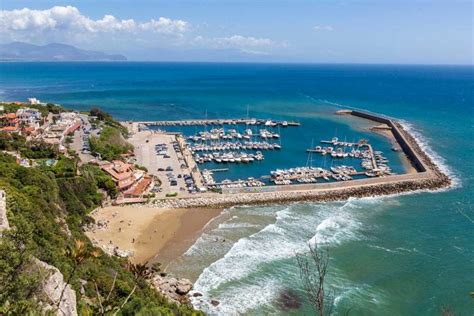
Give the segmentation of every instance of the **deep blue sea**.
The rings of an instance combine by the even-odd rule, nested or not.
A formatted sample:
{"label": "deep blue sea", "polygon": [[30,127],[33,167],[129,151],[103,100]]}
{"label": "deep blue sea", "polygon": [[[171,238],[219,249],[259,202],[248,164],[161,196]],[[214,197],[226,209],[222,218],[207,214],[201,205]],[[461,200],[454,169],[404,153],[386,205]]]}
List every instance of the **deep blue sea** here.
{"label": "deep blue sea", "polygon": [[[335,315],[366,315],[440,315],[442,307],[449,307],[458,315],[474,315],[474,300],[469,293],[474,290],[474,97],[474,66],[336,65],[154,63],[125,62],[121,63],[0,63],[0,100],[24,100],[30,96],[82,111],[97,105],[122,120],[138,120],[231,117],[246,117],[248,108],[250,117],[299,120],[303,126],[282,131],[282,154],[270,153],[264,164],[245,167],[253,173],[265,174],[276,166],[288,167],[307,164],[305,149],[314,141],[335,136],[349,140],[365,137],[389,155],[390,144],[381,136],[365,132],[363,128],[340,119],[332,113],[340,108],[357,108],[384,114],[403,120],[430,154],[454,180],[454,186],[448,190],[379,198],[354,199],[335,203],[301,203],[260,207],[239,207],[228,209],[207,225],[204,233],[184,255],[170,264],[169,269],[195,280],[195,289],[205,295],[193,303],[211,314],[233,315],[238,314],[311,314],[298,274],[295,254],[305,250],[310,240],[330,249],[329,285],[335,292]],[[285,309],[281,303],[281,294],[289,291],[297,295],[300,305],[297,309]],[[404,171],[397,156],[390,153],[395,172]],[[236,178],[248,171],[233,169],[226,176]],[[221,302],[216,308],[207,303],[211,298]]]}

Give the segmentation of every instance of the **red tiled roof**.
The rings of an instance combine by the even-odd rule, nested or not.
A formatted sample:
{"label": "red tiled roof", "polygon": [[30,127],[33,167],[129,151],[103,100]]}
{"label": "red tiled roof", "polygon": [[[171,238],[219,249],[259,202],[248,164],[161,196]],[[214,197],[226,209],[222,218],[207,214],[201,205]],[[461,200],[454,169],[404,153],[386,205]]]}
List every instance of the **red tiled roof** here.
{"label": "red tiled roof", "polygon": [[127,191],[124,193],[127,195],[138,197],[143,194],[143,193],[148,187],[151,184],[152,180],[150,177],[146,176],[147,177],[142,178],[138,183]]}

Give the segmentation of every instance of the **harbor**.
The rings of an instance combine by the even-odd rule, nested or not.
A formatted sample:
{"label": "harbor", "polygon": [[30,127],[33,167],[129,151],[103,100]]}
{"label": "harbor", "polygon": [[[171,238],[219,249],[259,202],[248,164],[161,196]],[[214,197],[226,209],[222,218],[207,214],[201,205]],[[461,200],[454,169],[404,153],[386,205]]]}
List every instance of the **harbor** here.
{"label": "harbor", "polygon": [[[166,199],[207,197],[219,200],[221,195],[240,193],[258,193],[283,192],[306,190],[322,190],[351,187],[361,185],[391,182],[401,177],[427,178],[426,167],[405,138],[400,126],[391,120],[353,111],[337,112],[337,114],[355,116],[385,124],[403,152],[392,150],[393,146],[390,142],[382,141],[370,134],[352,134],[347,137],[321,137],[316,146],[312,135],[311,146],[306,146],[293,135],[305,134],[304,127],[301,123],[275,120],[226,120],[222,119],[206,120],[162,121],[151,124],[142,122],[124,123],[132,133],[138,163],[142,163],[150,172],[158,177],[162,184],[156,193],[156,199]],[[418,174],[408,173],[401,161],[408,158]],[[155,150],[143,148],[153,146]],[[209,125],[219,125],[209,129]],[[227,129],[225,125],[235,125]],[[173,148],[171,154],[168,148]]]}

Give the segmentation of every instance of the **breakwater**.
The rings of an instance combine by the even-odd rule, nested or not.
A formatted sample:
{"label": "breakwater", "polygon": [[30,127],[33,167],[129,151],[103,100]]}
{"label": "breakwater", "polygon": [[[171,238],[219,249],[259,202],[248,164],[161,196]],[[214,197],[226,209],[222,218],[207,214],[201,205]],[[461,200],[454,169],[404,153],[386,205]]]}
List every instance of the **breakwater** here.
{"label": "breakwater", "polygon": [[406,137],[407,131],[402,132],[402,127],[393,120],[385,117],[369,113],[358,111],[346,111],[342,114],[348,114],[366,119],[380,123],[385,124],[390,128],[397,142],[409,159],[415,168],[419,172],[424,172],[428,170],[428,169],[424,164],[423,160],[418,156],[417,152],[413,149],[414,143],[409,143]]}
{"label": "breakwater", "polygon": [[395,138],[415,168],[417,172],[409,174],[391,175],[378,178],[362,179],[345,182],[324,183],[280,186],[274,186],[270,191],[266,187],[260,188],[252,188],[252,192],[243,192],[223,194],[210,194],[187,198],[179,198],[158,200],[152,201],[153,206],[178,208],[199,207],[227,207],[246,204],[265,204],[304,201],[330,201],[343,200],[353,197],[360,198],[364,197],[390,195],[422,190],[435,190],[451,186],[451,179],[442,172],[439,168],[421,148],[414,137],[407,132],[399,122],[378,115],[356,111],[345,111],[341,114],[352,115],[388,125],[393,133]]}

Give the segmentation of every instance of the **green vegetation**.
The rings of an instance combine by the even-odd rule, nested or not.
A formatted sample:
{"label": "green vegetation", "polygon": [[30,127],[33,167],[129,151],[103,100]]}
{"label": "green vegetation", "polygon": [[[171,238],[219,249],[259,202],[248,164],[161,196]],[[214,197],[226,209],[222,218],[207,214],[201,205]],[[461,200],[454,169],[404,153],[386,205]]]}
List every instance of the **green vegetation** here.
{"label": "green vegetation", "polygon": [[27,142],[25,137],[17,134],[0,133],[0,150],[12,151],[16,151],[20,153],[22,157],[32,159],[53,158],[57,156],[58,152],[58,147],[54,145],[43,143],[45,142],[33,141]]}
{"label": "green vegetation", "polygon": [[94,117],[96,117],[96,120],[91,120],[92,127],[98,127],[103,128],[99,137],[91,136],[89,140],[91,150],[95,153],[100,154],[101,158],[105,160],[121,159],[121,155],[133,150],[133,146],[124,139],[128,136],[128,130],[117,121],[109,114],[97,108],[92,108],[89,114]]}
{"label": "green vegetation", "polygon": [[112,126],[105,126],[102,130],[100,137],[91,136],[89,140],[91,150],[96,153],[100,154],[102,159],[109,160],[120,159],[120,155],[128,152],[133,149],[133,146],[124,139],[120,129]]}
{"label": "green vegetation", "polygon": [[135,163],[135,168],[143,171],[148,172],[148,169],[146,167],[136,164]]}
{"label": "green vegetation", "polygon": [[[0,315],[12,315],[41,314],[41,309],[37,299],[49,301],[47,297],[41,297],[41,285],[42,275],[35,269],[34,257],[58,268],[63,274],[65,279],[77,293],[78,311],[80,315],[112,314],[116,312],[120,315],[193,315],[199,313],[186,306],[179,307],[170,303],[148,285],[141,268],[128,264],[127,260],[109,256],[93,246],[83,232],[82,227],[94,220],[88,214],[102,202],[104,195],[98,192],[102,189],[112,195],[116,193],[113,181],[96,166],[86,165],[78,168],[77,161],[63,156],[54,156],[59,161],[53,166],[44,165],[39,168],[25,168],[16,164],[16,159],[8,154],[0,153],[0,187],[7,192],[7,202],[8,216],[12,229],[4,233],[0,243]],[[41,152],[21,143],[21,139],[2,137],[0,144],[5,148],[23,148],[23,152]],[[84,294],[80,294],[83,286]]]}
{"label": "green vegetation", "polygon": [[107,126],[113,127],[121,131],[122,136],[127,137],[128,135],[128,130],[117,121],[109,114],[103,111],[98,108],[92,108],[89,114],[94,117],[96,117],[98,121]]}
{"label": "green vegetation", "polygon": [[10,113],[15,112],[19,109],[21,108],[25,108],[25,107],[39,110],[42,116],[45,117],[50,113],[57,114],[67,111],[67,110],[62,107],[61,106],[49,103],[45,105],[29,105],[31,104],[20,105],[12,103],[0,103],[4,108],[4,112],[6,113]]}

